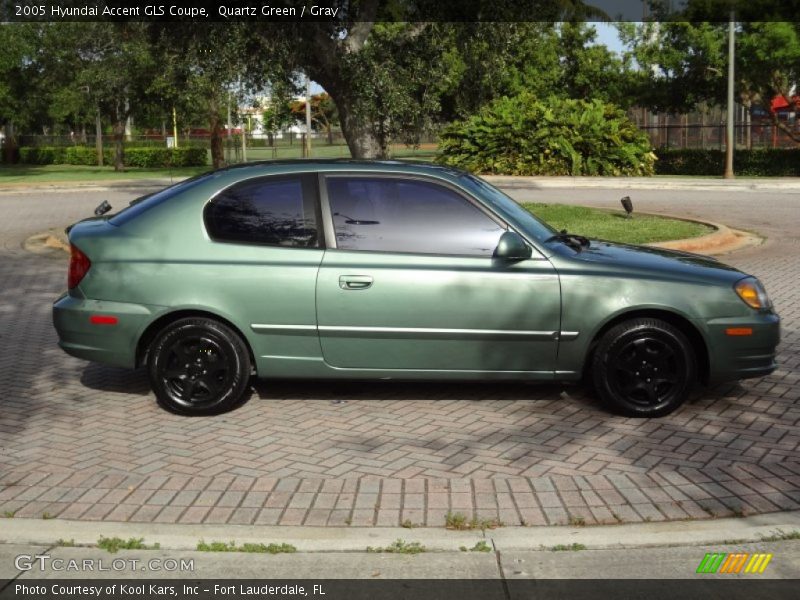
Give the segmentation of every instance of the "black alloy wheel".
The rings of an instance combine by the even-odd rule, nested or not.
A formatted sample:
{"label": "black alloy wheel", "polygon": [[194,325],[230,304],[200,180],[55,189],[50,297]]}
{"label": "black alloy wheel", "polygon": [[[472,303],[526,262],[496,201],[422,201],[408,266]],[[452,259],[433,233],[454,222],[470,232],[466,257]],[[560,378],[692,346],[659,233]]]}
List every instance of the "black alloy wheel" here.
{"label": "black alloy wheel", "polygon": [[160,403],[169,410],[184,414],[213,414],[230,409],[242,399],[247,389],[251,367],[248,349],[238,334],[222,323],[206,318],[185,318],[170,324],[155,339],[148,355],[148,368],[151,385]]}
{"label": "black alloy wheel", "polygon": [[675,410],[686,400],[696,379],[696,360],[692,345],[680,330],[660,319],[640,318],[622,323],[612,328],[602,337],[593,357],[592,368],[593,381],[599,396],[617,412],[631,417],[655,417],[667,414]]}

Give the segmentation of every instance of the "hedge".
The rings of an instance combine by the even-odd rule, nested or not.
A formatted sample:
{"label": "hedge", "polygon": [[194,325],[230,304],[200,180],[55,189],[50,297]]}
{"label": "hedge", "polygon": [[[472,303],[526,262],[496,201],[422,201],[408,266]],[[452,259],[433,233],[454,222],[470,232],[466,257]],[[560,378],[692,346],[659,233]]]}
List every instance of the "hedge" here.
{"label": "hedge", "polygon": [[[793,149],[766,149],[736,150],[734,154],[734,171],[737,175],[748,176],[800,176],[800,148]],[[655,166],[656,174],[665,175],[692,175],[696,176],[721,175],[724,170],[724,151],[696,149],[661,149],[656,151],[658,159]]]}
{"label": "hedge", "polygon": [[[175,148],[153,147],[133,147],[125,148],[125,166],[131,167],[148,168],[198,166],[205,166],[207,162],[207,151],[205,147],[191,146]],[[94,147],[82,146],[56,147],[42,146],[40,147],[22,147],[19,151],[21,163],[42,165],[47,164],[62,164],[92,166],[97,165],[97,155]],[[114,147],[104,147],[104,164],[113,164],[114,158]]]}
{"label": "hedge", "polygon": [[61,147],[21,147],[19,150],[19,161],[23,163],[43,165],[50,164],[59,164],[65,162],[65,148]]}

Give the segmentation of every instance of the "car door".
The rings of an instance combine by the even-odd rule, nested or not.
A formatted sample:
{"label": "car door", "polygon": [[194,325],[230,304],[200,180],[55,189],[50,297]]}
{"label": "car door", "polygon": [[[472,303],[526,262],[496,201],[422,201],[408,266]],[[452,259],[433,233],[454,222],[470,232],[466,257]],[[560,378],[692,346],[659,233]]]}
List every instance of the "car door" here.
{"label": "car door", "polygon": [[185,267],[186,276],[192,278],[194,289],[203,289],[203,295],[199,300],[203,305],[222,309],[222,314],[230,314],[247,334],[252,346],[259,375],[263,377],[305,372],[310,360],[319,359],[319,344],[317,339],[315,286],[318,269],[324,254],[322,230],[318,225],[318,176],[313,172],[259,177],[238,182],[218,193],[205,207],[203,215],[210,243],[206,255],[197,257],[202,265],[202,275],[195,273],[191,262]]}
{"label": "car door", "polygon": [[507,226],[461,190],[442,181],[425,178],[368,174],[327,174],[320,186],[328,246],[319,271],[316,288],[318,329],[324,360],[335,368],[428,371],[523,371],[546,378],[552,376],[555,364],[560,314],[560,296],[558,276],[549,262],[535,252],[533,258],[515,262],[494,260],[492,254]]}

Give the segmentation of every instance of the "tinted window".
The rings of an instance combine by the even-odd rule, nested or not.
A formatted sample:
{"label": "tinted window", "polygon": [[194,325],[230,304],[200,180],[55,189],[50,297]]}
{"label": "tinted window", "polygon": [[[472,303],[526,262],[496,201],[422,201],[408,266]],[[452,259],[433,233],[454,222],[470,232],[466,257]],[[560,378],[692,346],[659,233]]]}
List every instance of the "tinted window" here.
{"label": "tinted window", "polygon": [[210,237],[219,241],[294,247],[315,247],[319,246],[314,203],[315,193],[313,176],[293,176],[292,177],[266,178],[247,181],[233,186],[220,193],[205,209],[205,221]]}
{"label": "tinted window", "polygon": [[332,177],[326,182],[338,248],[343,249],[433,254],[491,256],[504,229],[497,223],[460,195],[443,186],[422,181],[387,178],[349,177]]}
{"label": "tinted window", "polygon": [[525,232],[543,241],[555,233],[555,229],[537,218],[504,193],[480,178],[470,175],[465,175],[460,178],[460,183],[470,191],[481,197],[500,214],[512,219],[523,228]]}

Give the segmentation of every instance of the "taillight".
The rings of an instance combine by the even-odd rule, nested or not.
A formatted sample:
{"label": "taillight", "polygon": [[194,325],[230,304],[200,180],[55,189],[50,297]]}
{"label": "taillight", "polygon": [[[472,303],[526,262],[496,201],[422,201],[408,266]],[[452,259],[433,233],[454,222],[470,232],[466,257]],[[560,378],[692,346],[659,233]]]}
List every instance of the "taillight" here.
{"label": "taillight", "polygon": [[91,267],[91,262],[87,256],[76,246],[71,244],[70,246],[71,254],[68,275],[68,288],[71,289],[77,287]]}

